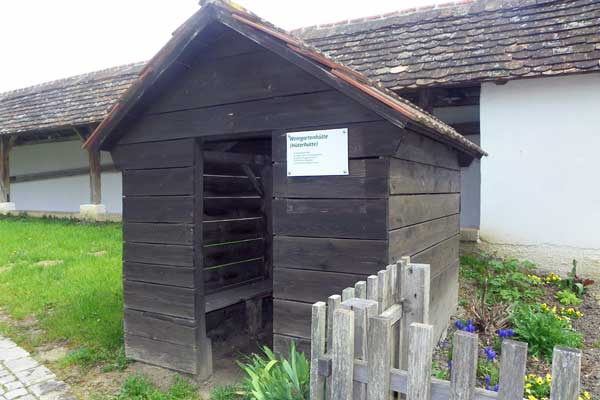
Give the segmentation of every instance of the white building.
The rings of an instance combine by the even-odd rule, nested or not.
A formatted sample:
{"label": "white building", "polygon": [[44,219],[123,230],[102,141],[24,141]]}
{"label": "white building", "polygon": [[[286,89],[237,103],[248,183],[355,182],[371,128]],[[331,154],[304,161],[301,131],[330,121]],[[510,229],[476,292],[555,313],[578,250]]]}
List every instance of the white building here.
{"label": "white building", "polygon": [[[568,266],[574,257],[583,265],[600,269],[600,236],[593,231],[600,223],[600,189],[596,183],[600,162],[595,153],[600,141],[600,4],[597,0],[479,0],[434,8],[412,10],[298,30],[294,34],[333,58],[363,73],[436,115],[482,146],[490,156],[463,169],[461,217],[464,238],[481,238],[484,247],[552,267]],[[85,138],[140,70],[139,64],[86,75],[0,95],[0,136],[5,144],[17,140],[10,154],[10,198],[18,210],[36,210],[78,212],[80,204],[99,202],[90,198],[89,156],[80,148],[78,134]],[[109,156],[102,156],[102,202],[110,213],[120,213],[120,178],[111,168]],[[88,99],[86,85],[106,92]],[[46,103],[51,103],[56,116],[46,110]],[[72,87],[81,87],[65,97]]]}

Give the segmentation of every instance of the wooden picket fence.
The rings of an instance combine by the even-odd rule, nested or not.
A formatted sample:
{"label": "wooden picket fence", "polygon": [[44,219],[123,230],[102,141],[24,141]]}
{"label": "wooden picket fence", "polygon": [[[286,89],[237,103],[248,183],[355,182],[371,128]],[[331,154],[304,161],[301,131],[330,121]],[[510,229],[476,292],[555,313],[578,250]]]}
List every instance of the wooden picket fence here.
{"label": "wooden picket fence", "polygon": [[[491,399],[522,400],[524,395],[524,380],[527,357],[527,344],[507,339],[502,341],[499,386],[498,393],[475,387],[479,344],[477,334],[460,331],[454,334],[451,379],[447,381],[432,378],[433,327],[428,325],[429,279],[429,264],[411,264],[407,257],[363,281],[357,282],[354,288],[345,288],[341,295],[331,295],[326,302],[317,302],[312,307],[310,400],[388,400],[395,397],[394,392],[405,395],[408,400],[474,400]],[[551,400],[577,400],[579,393],[579,380],[581,361],[581,351],[556,347],[553,354]]]}

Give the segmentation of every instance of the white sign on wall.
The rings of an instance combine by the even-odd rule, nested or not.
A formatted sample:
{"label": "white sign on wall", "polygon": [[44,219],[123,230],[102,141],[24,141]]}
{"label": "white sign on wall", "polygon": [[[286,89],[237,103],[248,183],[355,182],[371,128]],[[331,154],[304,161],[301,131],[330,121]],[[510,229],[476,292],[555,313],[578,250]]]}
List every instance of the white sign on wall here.
{"label": "white sign on wall", "polygon": [[287,133],[287,176],[311,176],[334,175],[348,175],[348,128],[337,129],[321,130]]}

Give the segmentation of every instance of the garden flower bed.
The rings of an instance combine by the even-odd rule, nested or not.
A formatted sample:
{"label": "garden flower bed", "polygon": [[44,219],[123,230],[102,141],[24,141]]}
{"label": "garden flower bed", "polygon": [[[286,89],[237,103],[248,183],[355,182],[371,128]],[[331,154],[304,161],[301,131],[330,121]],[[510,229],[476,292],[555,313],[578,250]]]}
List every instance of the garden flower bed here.
{"label": "garden flower bed", "polygon": [[524,378],[526,383],[526,394],[529,400],[548,399],[552,380],[551,371],[552,350],[556,346],[579,348],[583,351],[581,382],[581,400],[600,400],[600,305],[594,280],[577,276],[575,260],[571,272],[566,276],[561,277],[555,274],[537,271],[531,263],[501,259],[485,254],[462,256],[461,269],[460,310],[448,328],[448,338],[439,343],[434,356],[434,376],[448,380],[452,368],[450,338],[458,330],[478,333],[482,347],[477,371],[479,386],[492,390],[498,390],[498,377],[501,341],[507,338],[528,342],[528,355],[527,374]]}

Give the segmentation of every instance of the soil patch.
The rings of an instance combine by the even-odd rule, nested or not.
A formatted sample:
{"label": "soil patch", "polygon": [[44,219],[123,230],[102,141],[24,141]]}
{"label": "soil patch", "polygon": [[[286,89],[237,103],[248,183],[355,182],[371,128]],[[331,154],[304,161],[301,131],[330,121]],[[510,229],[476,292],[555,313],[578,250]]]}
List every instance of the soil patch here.
{"label": "soil patch", "polygon": [[49,267],[56,266],[61,264],[65,261],[61,260],[41,260],[43,261],[36,262],[34,265],[42,267]]}

